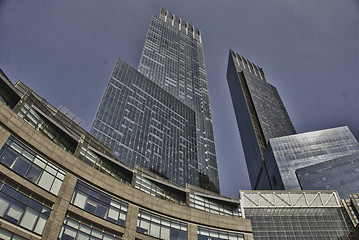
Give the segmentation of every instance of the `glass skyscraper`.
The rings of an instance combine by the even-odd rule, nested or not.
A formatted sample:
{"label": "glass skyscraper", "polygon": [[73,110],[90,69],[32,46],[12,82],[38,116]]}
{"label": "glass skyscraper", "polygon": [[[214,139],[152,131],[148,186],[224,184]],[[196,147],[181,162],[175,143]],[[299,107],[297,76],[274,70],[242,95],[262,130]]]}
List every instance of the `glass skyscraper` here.
{"label": "glass skyscraper", "polygon": [[307,190],[328,189],[337,190],[341,198],[348,198],[350,194],[359,192],[359,144],[347,126],[334,128],[275,138],[269,140],[269,145],[266,152],[265,159],[273,189],[303,189]]}
{"label": "glass skyscraper", "polygon": [[122,61],[118,61],[113,72],[92,126],[91,133],[102,142],[114,151],[114,155],[127,165],[132,167],[138,165],[154,172],[181,186],[189,183],[219,193],[219,183],[213,131],[201,35],[200,31],[193,26],[167,11],[161,9],[159,17],[152,16],[137,72]]}
{"label": "glass skyscraper", "polygon": [[271,189],[267,168],[264,161],[265,150],[268,144],[269,139],[294,134],[296,133],[292,123],[277,91],[275,87],[269,84],[262,69],[247,59],[230,50],[228,63],[227,78],[237,120],[250,179],[252,189]]}
{"label": "glass skyscraper", "polygon": [[227,73],[227,77],[241,138],[252,188],[256,190],[337,190],[341,198],[346,198],[351,194],[359,192],[359,144],[347,126],[298,134],[297,135],[286,110],[275,87],[268,83],[261,68],[234,52],[230,50]]}

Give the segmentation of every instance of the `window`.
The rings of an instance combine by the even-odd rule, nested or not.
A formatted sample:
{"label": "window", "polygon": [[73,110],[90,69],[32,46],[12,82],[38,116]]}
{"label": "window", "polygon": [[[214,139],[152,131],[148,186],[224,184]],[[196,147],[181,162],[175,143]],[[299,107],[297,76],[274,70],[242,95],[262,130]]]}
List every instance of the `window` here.
{"label": "window", "polygon": [[128,205],[128,204],[103,192],[100,191],[78,180],[70,203],[78,207],[99,217],[112,222],[121,226],[125,226],[125,221]]}
{"label": "window", "polygon": [[52,163],[47,159],[33,151],[29,148],[11,136],[0,150],[0,163],[6,166],[33,183],[55,195],[57,195],[64,179],[66,172],[61,169]]}
{"label": "window", "polygon": [[222,201],[214,199],[208,198],[190,193],[190,207],[209,212],[216,214],[223,215],[238,217],[241,217],[241,213],[239,209],[239,202],[238,204],[227,202]]}
{"label": "window", "polygon": [[140,209],[138,217],[137,232],[148,235],[158,238],[165,239],[176,239],[187,240],[187,223],[181,222],[162,216],[148,212],[144,210]]}
{"label": "window", "polygon": [[13,240],[26,240],[26,239],[16,234],[2,228],[0,228],[0,239]]}
{"label": "window", "polygon": [[[18,113],[18,115],[26,121],[32,126],[45,135],[58,145],[65,150],[69,152],[74,153],[77,146],[77,141],[72,138],[72,137],[62,130],[57,126],[44,117],[37,111],[32,107],[31,107],[25,103],[24,105]],[[68,128],[67,131],[71,132]]]}
{"label": "window", "polygon": [[231,232],[214,229],[207,228],[203,227],[197,227],[197,232],[198,240],[215,240],[219,239],[236,240],[244,240],[244,235],[241,233]]}
{"label": "window", "polygon": [[31,231],[41,235],[43,231],[45,225],[50,214],[52,204],[41,198],[23,189],[19,186],[17,184],[13,183],[1,176],[0,177],[0,217],[1,217],[17,225],[19,225]]}
{"label": "window", "polygon": [[67,214],[63,222],[58,239],[68,240],[73,239],[92,239],[115,240],[121,240],[123,234],[103,227],[88,220],[82,218],[78,216],[71,214]]}

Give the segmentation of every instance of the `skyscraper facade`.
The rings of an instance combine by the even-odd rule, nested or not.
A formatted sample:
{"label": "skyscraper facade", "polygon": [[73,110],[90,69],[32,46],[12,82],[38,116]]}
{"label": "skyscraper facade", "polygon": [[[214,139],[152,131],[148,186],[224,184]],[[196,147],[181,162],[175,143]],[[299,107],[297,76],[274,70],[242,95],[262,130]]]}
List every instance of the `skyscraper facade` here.
{"label": "skyscraper facade", "polygon": [[[137,72],[122,62],[117,64],[109,82],[91,129],[91,133],[114,151],[115,155],[122,161],[130,166],[138,165],[154,171],[162,175],[178,185],[183,186],[187,183],[214,191],[219,193],[219,185],[217,164],[211,115],[201,36],[201,32],[193,26],[165,10],[161,9],[160,17],[153,16],[149,27]],[[125,88],[121,86],[130,78],[140,78],[144,80],[140,83],[132,83]],[[138,85],[148,81],[153,82],[139,92]],[[145,94],[154,99],[161,95],[161,99],[153,102],[148,101]],[[159,117],[153,117],[156,113]]]}
{"label": "skyscraper facade", "polygon": [[268,144],[269,139],[294,134],[296,133],[292,123],[277,91],[276,88],[269,84],[262,69],[245,58],[230,50],[228,63],[227,78],[237,120],[250,179],[252,189],[271,189],[267,168],[264,161],[265,150]]}
{"label": "skyscraper facade", "polygon": [[330,189],[337,190],[341,198],[348,198],[350,194],[359,192],[359,144],[347,126],[335,128],[322,130],[275,138],[269,140],[269,144],[266,151],[265,160],[267,166],[272,187],[272,189],[285,189],[298,190],[303,189],[307,190]]}
{"label": "skyscraper facade", "polygon": [[241,138],[252,188],[258,190],[337,190],[341,198],[347,198],[351,194],[359,192],[359,144],[347,126],[298,134],[297,135],[286,110],[275,87],[268,83],[261,68],[234,52],[230,49],[227,77]]}

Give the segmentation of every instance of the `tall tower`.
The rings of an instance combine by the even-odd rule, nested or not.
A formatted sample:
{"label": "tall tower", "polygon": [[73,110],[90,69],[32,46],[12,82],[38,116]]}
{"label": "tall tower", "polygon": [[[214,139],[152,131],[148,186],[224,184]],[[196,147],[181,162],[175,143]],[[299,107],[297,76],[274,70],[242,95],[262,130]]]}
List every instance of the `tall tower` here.
{"label": "tall tower", "polygon": [[91,128],[91,133],[106,145],[112,149],[115,156],[130,167],[137,165],[149,169],[175,183],[183,187],[187,183],[219,193],[219,184],[213,132],[201,36],[200,31],[188,23],[161,8],[160,17],[152,17],[137,71],[120,60],[116,64]]}
{"label": "tall tower", "polygon": [[265,152],[269,139],[279,137],[290,135],[296,133],[292,123],[278,93],[275,87],[268,83],[266,78],[262,69],[245,58],[230,50],[228,63],[227,78],[236,116],[245,156],[252,189],[271,189],[267,168],[264,159]]}
{"label": "tall tower", "polygon": [[161,9],[159,17],[152,17],[146,38],[138,69],[137,70],[189,107],[195,112],[197,148],[197,155],[199,174],[199,180],[201,185],[214,184],[207,188],[219,189],[218,173],[213,129],[208,90],[201,34],[201,32],[192,25],[167,11]]}

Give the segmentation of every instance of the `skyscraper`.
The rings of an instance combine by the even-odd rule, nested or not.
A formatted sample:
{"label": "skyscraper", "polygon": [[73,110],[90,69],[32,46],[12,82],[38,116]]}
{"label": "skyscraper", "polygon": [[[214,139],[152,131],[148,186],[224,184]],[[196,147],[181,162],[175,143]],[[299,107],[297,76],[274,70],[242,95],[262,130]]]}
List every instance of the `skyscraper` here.
{"label": "skyscraper", "polygon": [[280,190],[337,190],[341,198],[347,198],[351,194],[359,192],[359,144],[347,126],[304,133],[296,134],[287,112],[275,88],[267,82],[262,69],[231,50],[228,64],[227,77],[238,124],[252,188],[258,190],[267,190],[271,189]]}
{"label": "skyscraper", "polygon": [[267,168],[264,161],[265,150],[267,146],[269,139],[294,134],[296,133],[292,123],[277,91],[275,87],[269,84],[262,69],[245,58],[230,50],[227,73],[227,78],[236,116],[250,179],[252,189],[271,189]]}
{"label": "skyscraper", "polygon": [[298,134],[270,139],[264,159],[267,167],[272,189],[302,190],[325,190],[330,189],[337,190],[341,198],[348,198],[350,194],[359,192],[359,144],[347,126],[334,128]]}
{"label": "skyscraper", "polygon": [[201,36],[201,32],[193,26],[165,10],[161,9],[159,17],[153,16],[149,27],[137,72],[119,59],[116,65],[91,128],[91,133],[114,151],[114,155],[126,164],[132,167],[138,165],[151,170],[159,174],[182,187],[187,183],[214,191],[219,193],[219,182],[210,107]]}

